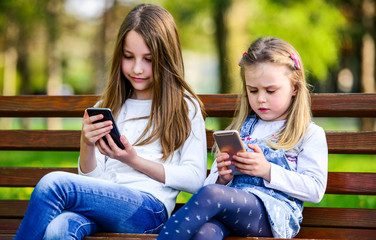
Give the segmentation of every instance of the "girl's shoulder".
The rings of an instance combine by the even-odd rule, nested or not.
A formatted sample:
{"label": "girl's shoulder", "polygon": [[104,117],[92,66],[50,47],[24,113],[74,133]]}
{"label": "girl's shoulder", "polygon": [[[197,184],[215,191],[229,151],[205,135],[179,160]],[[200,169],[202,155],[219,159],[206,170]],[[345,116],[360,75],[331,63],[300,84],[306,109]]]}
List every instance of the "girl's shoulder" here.
{"label": "girl's shoulder", "polygon": [[313,136],[322,137],[324,136],[325,138],[325,133],[324,129],[316,124],[317,123],[311,122],[308,127],[308,131],[307,133],[308,137]]}
{"label": "girl's shoulder", "polygon": [[201,110],[199,102],[196,98],[191,95],[185,95],[184,99],[188,106],[189,113],[191,114],[195,114],[196,113],[201,112]]}

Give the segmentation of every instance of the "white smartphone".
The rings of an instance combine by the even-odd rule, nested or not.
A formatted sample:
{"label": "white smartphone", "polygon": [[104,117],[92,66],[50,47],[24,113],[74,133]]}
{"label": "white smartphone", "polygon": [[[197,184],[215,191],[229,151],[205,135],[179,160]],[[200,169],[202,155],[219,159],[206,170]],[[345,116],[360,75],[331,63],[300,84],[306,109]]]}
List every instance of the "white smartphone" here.
{"label": "white smartphone", "polygon": [[[239,134],[238,131],[234,130],[222,130],[220,131],[214,131],[213,135],[216,142],[221,152],[227,152],[230,156],[229,160],[231,161],[232,160],[232,156],[238,152],[243,151],[245,152],[246,150],[241,139]],[[240,172],[235,170],[235,166],[233,165],[229,165],[232,170],[232,174],[235,175],[244,174]]]}

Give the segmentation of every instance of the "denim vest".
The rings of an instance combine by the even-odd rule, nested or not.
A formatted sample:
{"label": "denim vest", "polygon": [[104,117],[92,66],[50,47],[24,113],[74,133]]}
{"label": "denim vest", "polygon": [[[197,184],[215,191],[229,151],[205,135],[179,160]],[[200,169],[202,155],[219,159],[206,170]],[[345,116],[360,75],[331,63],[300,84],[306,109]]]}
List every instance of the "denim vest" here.
{"label": "denim vest", "polygon": [[[242,174],[244,175],[235,175],[232,182],[231,187],[249,192],[254,194],[262,200],[267,212],[273,235],[276,238],[292,238],[299,232],[302,219],[303,202],[288,195],[280,191],[265,187],[263,178]],[[252,144],[257,143],[267,160],[272,163],[281,166],[287,170],[294,171],[296,170],[291,169],[288,163],[283,149],[274,150],[267,146],[265,141],[253,140],[247,137],[250,136],[258,120],[258,117],[250,117],[243,124],[240,131],[240,135],[246,148],[247,152],[253,152],[253,149],[248,148],[248,144]]]}

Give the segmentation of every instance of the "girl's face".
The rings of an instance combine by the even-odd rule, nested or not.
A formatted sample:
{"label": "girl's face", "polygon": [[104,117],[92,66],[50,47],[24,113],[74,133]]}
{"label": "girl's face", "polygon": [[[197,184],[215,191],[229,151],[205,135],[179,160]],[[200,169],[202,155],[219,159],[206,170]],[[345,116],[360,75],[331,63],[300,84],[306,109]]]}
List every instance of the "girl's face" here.
{"label": "girl's face", "polygon": [[262,120],[269,121],[285,120],[287,116],[286,112],[292,101],[292,97],[296,95],[296,90],[288,76],[291,72],[287,66],[274,63],[267,62],[245,68],[245,77],[248,100],[251,107],[254,111]]}
{"label": "girl's face", "polygon": [[153,82],[152,65],[152,56],[149,49],[140,34],[139,34],[133,30],[127,34],[125,38],[123,47],[122,68],[122,72],[126,78],[130,81],[134,89],[131,98],[138,99],[151,99],[152,97]]}

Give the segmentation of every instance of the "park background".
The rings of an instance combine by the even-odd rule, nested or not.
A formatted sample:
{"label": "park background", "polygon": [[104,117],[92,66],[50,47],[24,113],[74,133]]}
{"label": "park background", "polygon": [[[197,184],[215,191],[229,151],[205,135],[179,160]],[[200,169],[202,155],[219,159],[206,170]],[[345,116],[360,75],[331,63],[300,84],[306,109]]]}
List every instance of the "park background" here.
{"label": "park background", "polygon": [[[237,93],[241,91],[238,61],[251,42],[261,36],[275,36],[290,42],[298,50],[302,57],[308,80],[314,93],[342,93],[375,92],[375,0],[303,0],[299,1],[289,0],[159,0],[149,1],[127,0],[0,0],[0,95],[59,95],[100,94],[106,84],[112,51],[118,29],[125,15],[138,3],[154,3],[167,9],[174,16],[181,37],[186,79],[198,94],[225,93]],[[0,151],[0,167],[77,167],[79,152]],[[0,129],[81,129],[81,119],[75,118],[65,120],[55,119],[1,118]],[[346,172],[376,172],[376,155],[351,155],[329,154],[329,171]],[[375,120],[344,118],[338,119],[314,118],[315,122],[327,131],[341,131],[376,130]],[[308,206],[323,206],[376,208],[376,196],[326,195],[320,204],[304,204]],[[9,188],[1,187],[0,192],[0,199],[28,199],[33,188]],[[208,129],[221,129],[229,122],[221,122],[216,119],[208,118],[206,124]],[[178,202],[185,202],[191,195],[183,193],[178,196]],[[214,159],[209,155],[210,162]]]}

